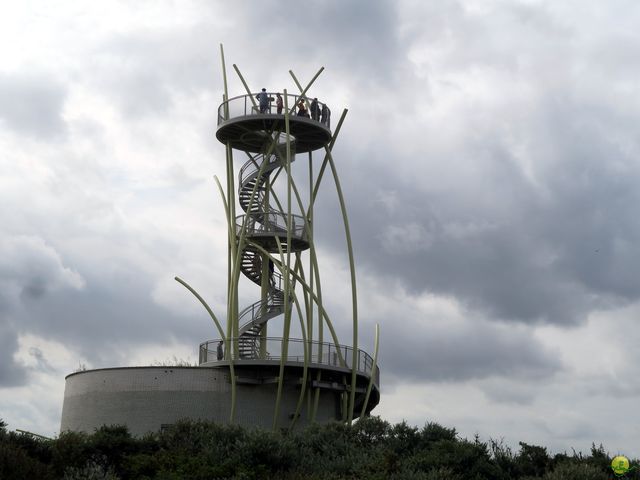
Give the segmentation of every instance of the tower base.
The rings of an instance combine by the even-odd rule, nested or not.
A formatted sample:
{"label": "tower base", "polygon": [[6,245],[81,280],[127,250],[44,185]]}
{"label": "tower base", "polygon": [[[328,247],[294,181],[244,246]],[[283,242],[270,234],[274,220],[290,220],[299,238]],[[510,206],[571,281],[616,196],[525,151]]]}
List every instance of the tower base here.
{"label": "tower base", "polygon": [[[91,433],[103,425],[126,425],[132,434],[137,436],[159,431],[182,419],[203,420],[224,424],[229,422],[231,406],[231,379],[228,365],[189,367],[164,367],[158,366],[109,368],[83,371],[67,375],[60,431],[75,431]],[[247,427],[271,429],[277,389],[275,365],[236,365],[235,371],[237,386],[235,423]],[[341,420],[344,387],[334,382],[315,382],[317,372],[309,369],[308,385],[319,388],[319,400],[315,421],[321,423]],[[299,368],[286,367],[278,423],[279,427],[288,427],[293,419],[301,392],[301,373]],[[309,423],[306,396],[295,426],[303,426]],[[379,403],[376,397],[372,405]]]}

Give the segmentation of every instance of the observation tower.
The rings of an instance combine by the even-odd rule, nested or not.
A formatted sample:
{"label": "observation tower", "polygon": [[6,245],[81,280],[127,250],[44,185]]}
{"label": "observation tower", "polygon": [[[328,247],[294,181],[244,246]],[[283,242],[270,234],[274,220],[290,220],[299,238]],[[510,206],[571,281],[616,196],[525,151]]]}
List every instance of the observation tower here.
{"label": "observation tower", "polygon": [[[134,434],[154,430],[186,417],[267,428],[289,428],[313,422],[350,421],[369,412],[379,403],[378,330],[376,326],[373,356],[358,348],[358,329],[356,279],[347,213],[332,151],[347,111],[343,111],[333,129],[330,106],[310,92],[323,67],[304,88],[293,72],[289,71],[297,92],[250,89],[237,66],[232,65],[245,92],[229,99],[224,54],[221,46],[224,94],[217,116],[216,137],[226,149],[226,176],[224,185],[215,177],[224,207],[228,226],[227,312],[213,312],[204,297],[183,279],[175,278],[199,300],[215,325],[217,337],[200,344],[198,367],[136,367],[92,370],[68,375],[61,429],[88,430],[104,423],[126,423]],[[333,182],[340,207],[335,217],[344,227],[351,282],[352,318],[347,319],[354,331],[348,345],[340,342],[333,325],[335,320],[323,305],[320,266],[314,243],[314,231],[323,227],[314,223],[314,206],[321,200],[318,193],[321,182]],[[255,295],[256,301],[248,306],[239,304],[241,287]],[[110,416],[98,412],[99,408],[111,410]],[[294,180],[293,169],[299,169]]]}

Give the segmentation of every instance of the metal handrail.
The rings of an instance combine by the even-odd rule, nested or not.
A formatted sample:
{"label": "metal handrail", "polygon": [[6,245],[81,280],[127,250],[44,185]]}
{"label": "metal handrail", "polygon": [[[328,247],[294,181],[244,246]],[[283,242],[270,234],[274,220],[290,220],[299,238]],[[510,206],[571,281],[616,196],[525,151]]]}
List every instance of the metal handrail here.
{"label": "metal handrail", "polygon": [[[283,276],[279,272],[274,270],[270,272],[272,279],[270,282],[272,287],[276,290],[283,291]],[[254,250],[255,251],[249,251],[255,255],[258,253]],[[246,254],[249,250],[246,250],[242,253]],[[255,271],[257,266],[255,264],[253,270]],[[261,272],[261,269],[257,269],[259,271]]]}
{"label": "metal handrail", "polygon": [[[289,215],[279,211],[270,209],[268,212],[250,212],[236,217],[236,232],[240,232],[245,221],[245,217],[247,217],[245,231],[252,234],[267,233],[280,233],[287,232],[288,221]],[[292,229],[291,234],[292,238],[303,240],[307,240],[307,232],[304,217],[300,215],[291,214],[291,225]]]}
{"label": "metal handrail", "polygon": [[[249,94],[234,97],[221,103],[218,109],[218,125],[228,120],[238,117],[261,114],[259,104],[257,97],[261,92]],[[311,111],[311,102],[310,97],[291,94],[286,94],[290,114],[300,118],[296,113],[296,108],[300,100],[303,100],[310,119],[324,125],[328,128],[330,127],[331,110],[325,103],[317,102],[318,106],[316,116]],[[278,110],[276,104],[277,92],[266,92],[269,100],[264,114],[278,115]],[[283,107],[279,115],[284,116],[284,103],[285,95],[281,93],[283,101]],[[250,97],[257,102],[254,107],[254,103]]]}
{"label": "metal handrail", "polygon": [[[261,165],[256,158],[252,157],[241,167],[239,174],[239,182],[240,188],[243,188],[247,182],[254,178],[259,172]],[[265,166],[262,174],[265,175],[282,164],[284,160],[279,160],[276,155],[269,155],[269,165]],[[245,170],[252,166],[253,166],[255,170],[250,170],[245,173]],[[255,156],[257,157],[263,155],[263,153]],[[295,157],[291,159],[293,163]]]}
{"label": "metal handrail", "polygon": [[[281,299],[284,303],[284,296],[282,291],[274,289],[267,297],[265,300],[260,300],[250,305],[241,311],[238,316],[239,330],[241,331],[250,325],[254,324],[263,316],[269,313],[268,309],[271,307],[278,307],[276,300]],[[249,315],[251,312],[251,319],[242,325],[241,320]]]}
{"label": "metal handrail", "polygon": [[[304,362],[304,351],[305,343],[308,350],[311,365],[324,365],[351,369],[353,347],[328,342],[306,341],[304,339],[288,338],[288,354],[286,358],[286,362]],[[233,348],[231,352],[233,360],[257,360],[280,361],[282,357],[274,352],[282,352],[282,343],[286,340],[281,337],[270,337],[264,338],[256,337],[256,343],[263,341],[266,342],[263,356],[259,355],[260,349],[254,349],[255,355],[239,354],[235,356]],[[215,339],[201,343],[200,348],[200,364],[217,361],[217,346],[221,340]],[[357,349],[356,372],[369,376],[373,375],[373,359],[365,350]],[[246,342],[247,337],[230,338],[231,343],[235,341]],[[379,377],[379,368],[376,367],[376,381]]]}

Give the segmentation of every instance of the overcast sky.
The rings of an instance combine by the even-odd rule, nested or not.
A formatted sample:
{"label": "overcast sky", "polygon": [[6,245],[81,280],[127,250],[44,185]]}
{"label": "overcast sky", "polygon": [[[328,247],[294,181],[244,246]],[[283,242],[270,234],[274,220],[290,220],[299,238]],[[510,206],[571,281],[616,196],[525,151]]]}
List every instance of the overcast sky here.
{"label": "overcast sky", "polygon": [[[176,357],[196,361],[198,343],[217,335],[203,309],[172,277],[179,275],[199,290],[222,317],[225,311],[226,245],[224,214],[212,175],[225,179],[224,149],[214,136],[223,87],[218,44],[224,43],[232,96],[245,93],[230,65],[236,62],[253,90],[295,91],[289,68],[305,83],[324,65],[325,69],[310,93],[331,105],[335,120],[345,107],[349,111],[334,152],[348,206],[357,264],[362,347],[372,351],[374,324],[381,324],[382,401],[375,412],[391,422],[405,420],[419,426],[430,420],[457,428],[461,435],[542,444],[556,451],[587,450],[594,441],[612,452],[640,456],[638,409],[640,402],[640,220],[640,89],[640,7],[636,1],[576,1],[277,0],[257,2],[162,1],[136,2],[3,2],[0,32],[0,417],[15,427],[54,436],[59,428],[65,376],[78,368],[148,364]],[[316,221],[325,300],[345,343],[350,343],[350,302],[346,251],[334,190],[322,189]],[[251,303],[259,297],[258,288],[243,283],[242,302]]]}

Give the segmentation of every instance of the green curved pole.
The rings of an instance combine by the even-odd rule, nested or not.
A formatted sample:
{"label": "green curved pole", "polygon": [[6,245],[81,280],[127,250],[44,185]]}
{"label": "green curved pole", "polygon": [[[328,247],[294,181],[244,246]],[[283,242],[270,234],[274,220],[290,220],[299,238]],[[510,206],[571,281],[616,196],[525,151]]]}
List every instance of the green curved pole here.
{"label": "green curved pole", "polygon": [[[312,303],[307,300],[308,297],[305,292],[305,303],[307,319],[307,329],[309,333],[309,342],[313,341],[313,310]],[[308,154],[309,188],[310,194],[313,190],[313,177],[312,154],[311,150]],[[307,216],[310,227],[309,233],[313,239],[313,205],[310,203]],[[314,286],[313,277],[313,265],[311,260],[309,260],[310,282],[310,287],[312,291]]]}
{"label": "green curved pole", "polygon": [[[233,346],[230,341],[231,327],[231,321],[229,317],[227,319],[227,336],[221,333],[221,337],[225,339],[225,358],[229,361],[231,382],[231,407],[229,423],[234,423],[236,406],[236,396],[237,390],[236,383],[236,379],[234,371],[234,359],[231,353]],[[230,227],[230,213],[229,205],[218,177],[214,175],[214,180],[217,186],[222,199],[224,209],[227,220],[227,225],[229,248],[229,260],[228,269],[231,273],[231,260],[232,246],[235,245],[235,230],[232,231]],[[227,314],[229,315],[232,296],[233,292],[228,283],[227,302]]]}
{"label": "green curved pole", "polygon": [[[235,259],[232,268],[232,281],[233,279],[233,272],[236,267],[239,247],[235,227],[235,195],[234,178],[233,155],[232,149],[229,143],[226,144],[227,158],[227,177],[229,217],[228,223],[229,235],[231,242],[231,256]],[[228,288],[230,295],[228,295],[228,332],[235,338],[237,338],[237,323],[236,319],[238,311],[238,296],[237,289],[231,287],[235,284],[231,283]],[[237,354],[237,341],[234,341],[233,351]]]}
{"label": "green curved pole", "polygon": [[[207,303],[188,283],[176,276],[175,280],[182,284],[186,288],[199,300],[211,317],[219,332],[225,346],[225,350],[228,351],[230,347],[229,342],[229,338],[225,336],[224,332],[214,313]],[[230,375],[232,384],[231,395],[231,409],[229,422],[233,423],[235,418],[236,396],[236,387],[235,374],[233,361],[230,357],[229,362]]]}
{"label": "green curved pole", "polygon": [[[225,196],[224,192],[217,176],[215,174],[214,176],[214,181],[215,181],[222,199],[226,217],[227,219],[227,223],[229,223],[230,214],[227,202]],[[230,231],[228,228],[228,239],[230,245],[233,239]]]}
{"label": "green curved pole", "polygon": [[284,369],[288,354],[288,347],[290,324],[290,313],[288,307],[288,299],[289,295],[288,280],[290,278],[289,271],[289,267],[286,263],[285,257],[279,237],[275,237],[278,249],[281,264],[284,268],[280,270],[288,274],[284,276],[285,288],[285,314],[283,330],[283,334],[281,348],[281,353],[279,371],[275,404],[272,425],[272,429],[275,431],[277,427],[281,399],[284,380]]}
{"label": "green curved pole", "polygon": [[370,379],[368,384],[362,409],[360,414],[360,418],[363,418],[366,413],[366,408],[368,404],[369,399],[375,377],[377,367],[377,363],[379,347],[379,324],[376,324],[375,332],[374,349],[373,362],[371,374]]}
{"label": "green curved pole", "polygon": [[[290,279],[290,274],[284,275],[285,316],[283,330],[283,337],[281,358],[273,422],[273,429],[276,429],[280,407],[284,378],[284,364],[288,355],[288,347],[291,317],[291,310],[289,306],[291,292]],[[291,199],[291,142],[287,90],[284,88],[284,102],[286,142],[286,150],[285,167],[287,175],[287,243],[286,268],[287,272],[291,271],[291,246],[292,224]],[[282,246],[279,237],[276,237],[277,246],[282,260],[284,260]]]}
{"label": "green curved pole", "polygon": [[[318,192],[326,167],[328,163],[328,159],[326,154],[322,164],[316,180],[315,186],[313,189],[313,193],[311,196],[311,200],[310,205],[314,205]],[[347,109],[344,109],[333,135],[328,147],[331,152],[348,111]]]}
{"label": "green curved pole", "polygon": [[226,342],[226,336],[217,318],[212,310],[204,299],[199,295],[197,291],[190,286],[187,282],[177,276],[173,278],[181,284],[195,296],[200,302],[204,307],[209,314],[213,321],[220,335],[221,339]]}
{"label": "green curved pole", "polygon": [[301,390],[292,421],[289,430],[292,430],[300,414],[306,391],[308,372],[308,368],[310,360],[309,355],[310,357],[309,347],[307,344],[307,335],[305,331],[305,327],[302,313],[299,300],[298,300],[297,296],[294,296],[294,301],[298,314],[301,325],[301,330],[303,338],[304,357],[303,372],[301,383]]}
{"label": "green curved pole", "polygon": [[[330,318],[323,306],[317,295],[309,289],[309,285],[294,271],[289,270],[287,273],[293,276],[301,287],[307,290],[319,309],[319,313],[326,323],[328,327],[337,350],[338,359],[342,367],[347,365],[339,349],[340,344]],[[256,243],[252,242],[248,242],[249,245],[266,254],[274,261],[274,265],[276,264],[277,260],[266,251],[263,247]],[[286,268],[284,262],[278,268]]]}
{"label": "green curved pole", "polygon": [[[302,215],[305,222],[305,228],[309,234],[310,254],[310,262],[315,268],[311,268],[311,281],[316,280],[318,292],[318,302],[322,304],[321,285],[317,257],[313,240],[313,226],[308,215]],[[311,412],[311,418],[314,422],[319,402],[320,390],[316,388],[313,405]],[[304,208],[294,178],[291,185],[300,209],[304,212]],[[318,324],[318,334],[319,348],[318,355],[322,356],[322,349],[323,335],[322,331],[323,323],[321,320]],[[274,191],[273,198],[282,212],[282,207]],[[318,382],[321,378],[321,372],[318,370],[317,377]],[[340,343],[335,339],[334,340],[336,345]],[[309,290],[313,291],[312,285]],[[306,296],[306,289],[304,291]]]}
{"label": "green curved pole", "polygon": [[308,109],[309,103],[306,97],[306,93],[315,81],[323,71],[325,67],[321,67],[308,84],[306,88],[303,89],[297,78],[291,69],[289,72],[300,91],[300,95],[305,101]]}
{"label": "green curved pole", "polygon": [[220,51],[222,67],[223,78],[224,90],[224,99],[225,103],[224,104],[225,120],[229,119],[228,105],[227,101],[228,99],[227,76],[223,45],[224,44],[220,43]]}
{"label": "green curved pole", "polygon": [[249,88],[236,64],[232,64],[247,93],[252,102],[254,108],[257,108],[257,105],[252,93]]}
{"label": "green curved pole", "polygon": [[354,257],[349,224],[344,198],[331,152],[326,146],[325,148],[334,180],[342,214],[347,245],[350,268],[351,285],[352,295],[353,327],[353,338],[351,388],[347,422],[351,424],[353,417],[353,412],[355,405],[355,396],[358,349],[358,320],[357,295]]}

